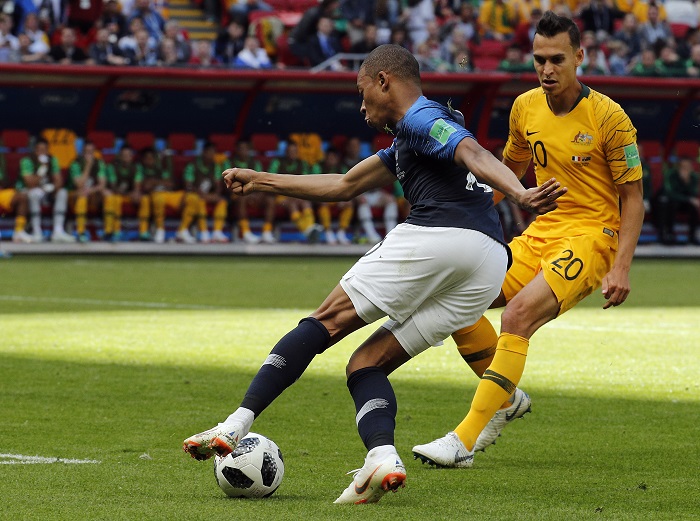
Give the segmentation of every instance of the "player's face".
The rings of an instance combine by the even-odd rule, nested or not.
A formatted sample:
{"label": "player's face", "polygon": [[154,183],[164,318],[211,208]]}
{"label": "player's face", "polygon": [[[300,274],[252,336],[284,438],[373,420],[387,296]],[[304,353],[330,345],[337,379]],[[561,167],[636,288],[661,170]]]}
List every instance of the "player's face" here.
{"label": "player's face", "polygon": [[386,100],[383,95],[382,88],[379,77],[375,78],[365,74],[363,68],[358,72],[357,87],[362,100],[360,111],[365,116],[365,121],[369,126],[380,130],[384,128],[388,123],[386,108]]}
{"label": "player's face", "polygon": [[583,49],[574,50],[571,45],[568,33],[563,32],[549,39],[536,33],[533,43],[533,54],[535,67],[541,86],[547,95],[558,96],[577,84],[576,70],[583,60]]}

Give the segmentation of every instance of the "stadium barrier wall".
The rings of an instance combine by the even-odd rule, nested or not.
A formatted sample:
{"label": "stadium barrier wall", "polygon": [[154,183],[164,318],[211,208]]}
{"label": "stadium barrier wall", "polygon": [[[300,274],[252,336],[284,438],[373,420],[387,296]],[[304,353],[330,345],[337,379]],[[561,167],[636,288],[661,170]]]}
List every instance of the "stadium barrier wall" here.
{"label": "stadium barrier wall", "polygon": [[[110,130],[120,137],[131,131],[149,131],[162,138],[177,132],[190,132],[203,139],[213,133],[232,133],[243,137],[258,133],[274,133],[284,139],[291,132],[317,132],[326,141],[337,135],[356,136],[370,142],[377,133],[366,126],[359,112],[360,100],[357,95],[355,73],[345,72],[207,70],[164,68],[0,64],[0,118],[2,129],[24,129],[36,134],[46,128],[69,128],[81,137],[94,130]],[[606,77],[581,77],[584,83],[618,101],[637,127],[640,141],[660,141],[664,156],[671,155],[675,141],[700,140],[700,79]],[[538,85],[536,74],[480,73],[426,74],[422,78],[426,96],[460,109],[465,115],[467,127],[487,146],[506,140],[509,111],[514,97]]]}

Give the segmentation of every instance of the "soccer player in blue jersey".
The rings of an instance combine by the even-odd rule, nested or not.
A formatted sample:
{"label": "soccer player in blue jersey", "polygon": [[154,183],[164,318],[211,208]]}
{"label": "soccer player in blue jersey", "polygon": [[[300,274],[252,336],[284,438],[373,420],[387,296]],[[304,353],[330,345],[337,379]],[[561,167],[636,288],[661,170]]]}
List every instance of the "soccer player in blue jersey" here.
{"label": "soccer player in blue jersey", "polygon": [[[343,201],[399,180],[412,209],[406,221],[395,228],[346,273],[319,308],[277,343],[250,385],[240,407],[223,422],[184,441],[184,449],[197,459],[229,454],[251,427],[254,419],[301,376],[314,357],[354,331],[381,318],[390,318],[354,352],[347,366],[347,384],[356,406],[358,431],[368,451],[365,463],[335,503],[370,503],[403,486],[407,474],[394,445],[396,398],[387,376],[394,368],[460,329],[476,322],[498,294],[508,265],[508,253],[492,198],[492,186],[527,210],[540,214],[556,208],[556,199],[567,191],[552,180],[526,191],[511,171],[489,152],[482,148],[449,109],[422,96],[418,63],[412,54],[398,45],[382,45],[369,54],[358,73],[357,86],[362,100],[361,111],[370,127],[390,130],[396,136],[392,146],[360,162],[345,174],[283,175],[235,168],[224,171],[225,184],[234,195],[264,192],[317,201]],[[383,353],[394,367],[379,368],[377,353]]]}

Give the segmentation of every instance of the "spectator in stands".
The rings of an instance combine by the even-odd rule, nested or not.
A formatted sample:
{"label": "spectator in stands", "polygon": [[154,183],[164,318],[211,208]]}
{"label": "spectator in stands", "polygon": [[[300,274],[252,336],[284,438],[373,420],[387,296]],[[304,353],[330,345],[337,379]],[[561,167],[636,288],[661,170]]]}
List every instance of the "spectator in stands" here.
{"label": "spectator in stands", "polygon": [[478,39],[478,26],[477,15],[474,4],[467,2],[462,2],[459,6],[457,15],[443,25],[441,30],[443,34],[451,34],[454,29],[459,28],[467,41],[475,40]]}
{"label": "spectator in stands", "polygon": [[142,194],[143,172],[141,166],[135,163],[134,150],[126,143],[121,148],[114,162],[107,165],[107,179],[109,195],[105,197],[104,206],[105,215],[104,224],[104,240],[115,242],[121,240],[121,226],[122,208],[125,203],[137,208],[140,226],[144,220],[147,224],[150,213],[150,200]]}
{"label": "spectator in stands", "polygon": [[121,10],[121,6],[117,0],[107,0],[104,4],[101,20],[101,26],[107,28],[111,34],[116,35],[117,39],[121,38],[127,34],[127,20]]}
{"label": "spectator in stands", "polygon": [[154,66],[158,64],[158,57],[157,48],[152,43],[152,38],[145,29],[141,29],[136,32],[134,36],[136,44],[135,48],[124,51],[124,54],[127,59],[129,64],[137,66]]}
{"label": "spectator in stands", "polygon": [[639,55],[642,49],[642,39],[640,35],[638,24],[634,14],[629,13],[624,16],[622,24],[619,30],[615,32],[613,38],[624,43],[627,47],[627,60],[630,61]]}
{"label": "spectator in stands", "polygon": [[215,55],[223,64],[232,64],[235,60],[236,56],[242,51],[245,46],[245,26],[239,21],[234,19],[228,23],[225,29],[220,31],[215,42]]}
{"label": "spectator in stands", "polygon": [[178,21],[174,19],[166,21],[164,36],[173,40],[175,44],[177,57],[177,62],[179,63],[188,61],[191,55],[192,50],[188,40]]}
{"label": "spectator in stands", "polygon": [[161,14],[152,7],[151,0],[136,0],[134,10],[132,11],[131,18],[137,17],[142,19],[145,27],[151,37],[157,42],[162,38],[165,28],[165,22]]}
{"label": "spectator in stands", "polygon": [[669,45],[665,45],[660,49],[658,61],[664,72],[664,76],[677,77],[683,77],[687,75],[687,70],[685,62],[676,52],[673,46]]}
{"label": "spectator in stands", "polygon": [[533,8],[530,13],[528,21],[524,21],[518,24],[514,34],[513,43],[519,46],[524,54],[530,53],[532,48],[536,27],[542,17],[542,10],[538,8]]}
{"label": "spectator in stands", "polygon": [[[321,17],[318,22],[316,34],[311,36],[308,41],[306,57],[311,66],[318,65],[341,52],[340,40],[333,34],[334,29],[332,19],[325,17]],[[335,71],[341,69],[342,65],[339,64],[334,67]]]}
{"label": "spectator in stands", "polygon": [[416,47],[420,44],[427,40],[429,35],[428,26],[429,22],[435,22],[435,14],[432,0],[414,0],[408,2],[408,6],[404,8],[401,18],[407,29],[412,46]]}
{"label": "spectator in stands", "polygon": [[528,60],[526,61],[520,46],[516,44],[512,44],[507,48],[505,57],[498,66],[498,70],[506,72],[516,73],[529,72],[534,72],[534,66],[532,60]]}
{"label": "spectator in stands", "polygon": [[[136,52],[138,44],[136,38],[136,34],[141,31],[146,30],[142,19],[138,17],[134,17],[129,21],[127,34],[118,40],[118,45],[119,47],[125,55],[130,51]],[[154,49],[157,47],[157,40],[149,35],[148,42],[148,46]]]}
{"label": "spectator in stands", "polygon": [[485,0],[480,8],[479,20],[481,35],[483,38],[492,39],[499,41],[505,41],[513,38],[515,29],[518,23],[517,14],[511,4],[504,0]]}
{"label": "spectator in stands", "polygon": [[410,41],[408,37],[408,33],[403,25],[398,25],[391,29],[390,43],[401,46],[411,51],[412,46]]}
{"label": "spectator in stands", "polygon": [[14,62],[19,61],[19,52],[20,44],[18,38],[12,34],[12,20],[6,13],[0,13],[0,63],[7,62]]}
{"label": "spectator in stands", "polygon": [[658,14],[658,20],[665,21],[667,17],[667,14],[663,2],[659,0],[636,0],[633,5],[632,12],[641,25],[649,21],[651,17],[649,11],[651,7],[656,7]]}
{"label": "spectator in stands", "polygon": [[192,55],[187,64],[201,68],[211,68],[220,66],[221,64],[217,58],[213,55],[213,51],[211,43],[209,40],[200,40],[193,43],[192,49],[193,49]]}
{"label": "spectator in stands", "polygon": [[28,13],[25,18],[22,31],[29,39],[31,43],[29,50],[33,53],[45,54],[49,52],[50,48],[50,43],[47,34],[40,28],[38,16],[34,13]]}
{"label": "spectator in stands", "polygon": [[700,77],[700,44],[695,44],[691,49],[691,53],[688,59],[685,64],[686,68],[686,74],[690,77],[696,78]]}
{"label": "spectator in stands", "polygon": [[631,69],[629,74],[632,76],[638,76],[659,77],[665,75],[665,71],[658,61],[655,53],[653,49],[644,49],[641,53],[639,60]]}
{"label": "spectator in stands", "polygon": [[605,42],[614,32],[614,23],[616,19],[620,19],[624,17],[624,13],[611,5],[607,4],[605,0],[591,0],[587,7],[582,9],[580,15],[583,25],[583,31],[591,31],[595,33],[599,41]]}
{"label": "spectator in stands", "polygon": [[[36,51],[37,46],[32,43],[29,37],[25,34],[21,33],[18,38],[19,44],[19,48],[17,52],[20,63],[39,63],[47,61],[47,51]],[[39,42],[39,48],[43,49],[46,45],[42,42]]]}
{"label": "spectator in stands", "polygon": [[306,10],[299,22],[290,32],[288,38],[289,48],[294,55],[301,60],[308,62],[309,56],[309,52],[308,48],[310,40],[317,32],[318,24],[321,17],[333,19],[340,4],[340,0],[322,0],[318,6],[312,7]]}
{"label": "spectator in stands", "polygon": [[109,38],[110,34],[108,28],[101,28],[96,31],[95,41],[89,46],[88,53],[91,60],[98,65],[127,65],[128,61],[123,55],[117,44],[110,42]]}
{"label": "spectator in stands", "polygon": [[233,0],[229,2],[229,13],[234,17],[242,17],[247,19],[252,11],[274,11],[273,7],[265,2],[260,0]]}
{"label": "spectator in stands", "polygon": [[441,58],[439,53],[434,52],[428,40],[417,45],[414,54],[419,64],[421,72],[447,72],[451,70],[451,63],[446,61]]}
{"label": "spectator in stands", "polygon": [[364,28],[363,36],[351,46],[350,52],[360,54],[367,54],[377,47],[379,44],[378,39],[377,26],[373,24],[367,24]]}
{"label": "spectator in stands", "polygon": [[96,148],[93,142],[86,141],[83,146],[82,154],[70,165],[68,186],[71,191],[71,199],[73,199],[73,208],[75,216],[76,232],[79,242],[89,242],[90,238],[86,231],[87,217],[89,209],[95,210],[103,207],[104,198],[108,193],[106,164],[96,156]]}
{"label": "spectator in stands", "polygon": [[89,58],[85,51],[76,45],[76,35],[74,29],[65,26],[61,31],[61,43],[52,47],[49,53],[49,57],[55,62],[61,64],[68,64],[83,63],[87,62]]}
{"label": "spectator in stands", "polygon": [[630,61],[628,57],[628,47],[624,42],[617,40],[609,40],[606,45],[610,54],[608,61],[611,76],[627,76],[630,65]]}
{"label": "spectator in stands", "polygon": [[452,62],[450,71],[454,72],[463,73],[470,73],[475,71],[475,67],[472,60],[471,53],[469,47],[465,47],[454,54],[453,62]]}
{"label": "spectator in stands", "polygon": [[376,0],[342,0],[339,7],[339,14],[342,19],[347,21],[345,28],[345,32],[349,41],[350,47],[352,47],[365,38],[365,27],[369,25],[375,25],[375,20]]}
{"label": "spectator in stands", "polygon": [[34,5],[39,19],[40,25],[47,33],[51,33],[66,21],[67,2],[63,0],[33,0]]}
{"label": "spectator in stands", "polygon": [[576,74],[589,75],[609,75],[610,73],[606,58],[599,45],[594,44],[587,47],[586,46],[584,59],[581,64]]}
{"label": "spectator in stands", "polygon": [[[323,228],[315,222],[315,218],[312,205],[309,201],[288,197],[278,198],[277,199],[287,210],[293,223],[297,226],[298,230],[303,233],[307,241],[311,243],[318,242]],[[292,141],[288,142],[284,157],[273,159],[268,168],[269,173],[279,173],[299,175],[306,175],[310,173],[310,168],[308,164],[299,158],[299,153],[297,144]]]}
{"label": "spectator in stands", "polygon": [[236,57],[233,66],[237,68],[267,69],[272,67],[272,63],[265,49],[261,48],[259,40],[254,36],[248,36],[245,40],[245,47]]}
{"label": "spectator in stands", "polygon": [[[246,243],[253,244],[261,242],[268,244],[276,243],[276,239],[273,233],[275,213],[275,196],[261,192],[257,192],[244,197],[231,195],[232,214],[236,216],[241,237]],[[262,167],[260,161],[254,157],[249,140],[241,139],[236,144],[236,150],[231,160],[224,165],[224,170],[230,167],[245,168],[261,171]],[[256,208],[262,211],[264,221],[261,238],[251,231],[249,217],[249,208]]]}
{"label": "spectator in stands", "polygon": [[164,37],[161,41],[158,50],[158,61],[160,65],[168,67],[174,67],[181,66],[188,63],[179,56],[176,42],[172,38]]}
{"label": "spectator in stands", "polygon": [[[332,245],[339,244],[346,245],[352,243],[347,234],[354,212],[354,205],[353,201],[342,201],[334,203],[322,203],[318,204],[317,209],[318,220],[324,230],[325,239],[326,243]],[[345,174],[348,170],[342,165],[339,151],[330,146],[326,151],[324,158],[321,163],[312,166],[312,174],[329,173],[336,173]],[[331,210],[334,206],[338,211],[338,228],[335,233],[332,228],[332,217]]]}
{"label": "spectator in stands", "polygon": [[[203,146],[201,155],[191,163],[187,165],[183,173],[186,193],[185,207],[178,237],[187,242],[193,242],[188,230],[189,223],[185,219],[185,213],[189,213],[190,201],[195,196],[197,223],[200,234],[199,238],[200,242],[205,243],[213,242],[222,243],[229,242],[223,230],[228,210],[228,203],[229,197],[224,189],[221,174],[228,166],[216,161],[216,148],[213,143],[207,142]],[[207,222],[207,207],[213,207],[213,231],[210,235]]]}
{"label": "spectator in stands", "polygon": [[28,206],[28,199],[26,191],[17,190],[13,181],[12,183],[1,167],[0,169],[0,214],[5,216],[9,213],[15,215],[15,224],[12,238],[13,242],[20,243],[28,243],[32,242],[32,236],[28,234],[25,230],[27,222]]}
{"label": "spectator in stands", "polygon": [[67,12],[68,14],[67,25],[74,28],[83,35],[87,35],[93,31],[97,22],[101,19],[104,4],[103,0],[67,0]]}
{"label": "spectator in stands", "polygon": [[661,46],[672,41],[673,37],[672,31],[668,23],[660,19],[658,6],[654,4],[649,4],[648,9],[648,21],[642,24],[639,30],[643,48],[652,48],[657,49]]}
{"label": "spectator in stands", "polygon": [[700,242],[696,234],[700,210],[700,199],[699,195],[700,175],[694,171],[693,158],[680,158],[676,166],[667,173],[663,190],[664,195],[662,209],[664,228],[663,238],[666,243],[676,243],[674,228],[678,215],[685,215],[688,222],[688,242],[697,246]]}
{"label": "spectator in stands", "polygon": [[27,191],[33,242],[40,242],[44,239],[41,227],[41,218],[42,204],[53,206],[53,233],[50,239],[54,242],[75,242],[75,238],[66,233],[64,226],[68,205],[68,193],[65,187],[57,159],[49,153],[48,141],[40,137],[35,142],[32,153],[20,160],[20,175],[19,186]]}
{"label": "spectator in stands", "polygon": [[463,32],[462,27],[458,25],[454,25],[448,37],[442,43],[440,47],[440,58],[446,62],[454,63],[456,55],[468,47],[469,43],[465,33]]}

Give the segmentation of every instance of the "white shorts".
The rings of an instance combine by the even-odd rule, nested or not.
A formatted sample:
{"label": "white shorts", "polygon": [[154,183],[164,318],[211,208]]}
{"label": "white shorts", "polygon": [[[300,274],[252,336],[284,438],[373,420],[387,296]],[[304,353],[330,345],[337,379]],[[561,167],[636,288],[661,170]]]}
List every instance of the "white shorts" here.
{"label": "white shorts", "polygon": [[[385,327],[393,331],[405,350],[413,356],[438,343],[456,331],[473,324],[481,317],[499,293],[506,273],[508,257],[504,245],[477,231],[459,228],[425,227],[402,223],[392,230],[385,239],[366,254],[342,277],[340,283],[352,302],[359,316],[369,324],[387,315],[396,324],[388,323]],[[419,343],[414,335],[401,335],[400,330],[405,323],[407,328],[417,329],[424,341],[422,345],[405,345]]]}

